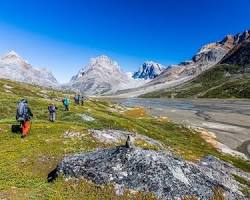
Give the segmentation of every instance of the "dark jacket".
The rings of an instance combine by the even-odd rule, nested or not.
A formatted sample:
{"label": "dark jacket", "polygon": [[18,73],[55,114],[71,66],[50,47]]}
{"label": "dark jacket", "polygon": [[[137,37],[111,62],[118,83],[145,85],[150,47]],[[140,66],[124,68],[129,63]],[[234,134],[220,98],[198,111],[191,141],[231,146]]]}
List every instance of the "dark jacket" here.
{"label": "dark jacket", "polygon": [[55,106],[50,105],[49,107],[48,105],[48,109],[50,113],[53,113],[57,111],[55,110],[59,109]]}

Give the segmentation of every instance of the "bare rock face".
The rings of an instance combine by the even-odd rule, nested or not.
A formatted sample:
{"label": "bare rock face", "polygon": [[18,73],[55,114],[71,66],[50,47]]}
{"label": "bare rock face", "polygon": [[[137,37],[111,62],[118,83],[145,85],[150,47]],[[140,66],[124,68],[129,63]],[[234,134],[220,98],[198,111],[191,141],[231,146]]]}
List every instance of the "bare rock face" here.
{"label": "bare rock face", "polygon": [[[241,73],[250,73],[250,31],[246,31],[245,33],[245,37],[241,39],[243,40],[240,44],[235,46],[223,59],[220,63],[223,64],[233,65],[237,65],[242,66],[240,70],[238,71]],[[247,37],[246,39],[244,38]]]}
{"label": "bare rock face", "polygon": [[121,70],[117,62],[113,60],[107,56],[102,55],[95,58],[92,58],[87,66],[83,67],[78,73],[77,75],[73,76],[69,84],[68,83],[65,87],[84,93],[88,95],[94,95],[98,96],[103,95],[111,95],[120,90],[137,87],[146,83],[146,80],[136,80],[132,78],[126,73]]}
{"label": "bare rock face", "polygon": [[233,178],[232,173],[250,180],[250,175],[235,168],[229,164],[211,156],[205,157],[200,163],[196,164],[188,162],[176,157],[169,153],[160,151],[144,150],[137,148],[128,148],[126,145],[113,148],[105,149],[101,149],[91,152],[78,154],[66,157],[60,162],[56,170],[51,173],[49,178],[59,174],[62,174],[67,177],[82,178],[90,180],[97,184],[114,184],[120,188],[124,188],[146,192],[151,192],[162,199],[179,199],[185,196],[194,196],[200,199],[209,199],[213,194],[213,187],[220,187],[224,190],[226,198],[233,200],[238,198],[247,199],[240,191],[241,185]]}
{"label": "bare rock face", "polygon": [[232,49],[239,46],[243,43],[248,39],[250,34],[250,30],[244,32],[233,36],[234,35],[227,35],[223,40],[216,42],[204,45],[200,49],[193,57],[190,61],[186,61],[181,63],[177,65],[173,65],[171,68],[167,68],[166,70],[162,72],[162,74],[154,80],[151,82],[161,82],[175,80],[179,78],[180,79],[184,77],[192,76],[194,77],[198,75],[217,64],[229,53],[230,53]]}
{"label": "bare rock face", "polygon": [[[245,31],[236,35],[228,35],[220,41],[215,42],[207,44],[201,47],[198,51],[190,60],[182,62],[176,65],[171,65],[162,71],[159,75],[149,82],[144,85],[132,89],[128,91],[122,91],[118,94],[127,93],[127,96],[138,96],[147,93],[153,92],[157,90],[172,88],[181,85],[183,85],[187,82],[192,80],[202,73],[210,69],[221,62],[226,63],[233,63],[238,64],[242,63],[246,64],[249,63],[248,55],[249,49],[249,40],[250,30]],[[244,72],[250,73],[250,71],[248,66],[244,67]]]}
{"label": "bare rock face", "polygon": [[10,52],[0,59],[0,78],[8,79],[21,82],[37,85],[45,87],[51,87],[55,88],[59,87],[59,84],[51,72],[50,73],[47,69],[41,68],[35,68],[26,61],[16,53],[13,51]]}
{"label": "bare rock face", "polygon": [[140,67],[138,71],[133,74],[133,78],[136,79],[145,79],[145,80],[149,79],[153,79],[159,75],[164,69],[163,65],[162,65],[158,63],[156,63],[152,61],[148,61],[144,63],[143,63],[141,67]]}
{"label": "bare rock face", "polygon": [[113,93],[121,89],[126,89],[132,87],[141,83],[136,82],[120,69],[119,64],[108,57],[104,55],[91,59],[88,65],[84,67],[79,71],[77,75],[73,76],[68,86],[69,87],[89,95],[100,95]]}

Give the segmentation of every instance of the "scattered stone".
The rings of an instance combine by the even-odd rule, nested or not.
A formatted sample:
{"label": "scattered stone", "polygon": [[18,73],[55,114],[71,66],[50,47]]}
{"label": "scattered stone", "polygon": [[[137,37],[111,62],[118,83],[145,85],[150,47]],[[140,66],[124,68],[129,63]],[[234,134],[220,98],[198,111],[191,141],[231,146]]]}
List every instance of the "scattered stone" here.
{"label": "scattered stone", "polygon": [[13,87],[5,84],[3,87],[7,89],[12,89]]}
{"label": "scattered stone", "polygon": [[122,105],[115,104],[110,107],[108,107],[108,111],[113,112],[123,113],[125,111],[129,109],[126,107],[120,106]]}
{"label": "scattered stone", "polygon": [[114,184],[118,194],[121,194],[124,189],[131,189],[137,191],[148,192],[152,192],[161,199],[180,199],[186,196],[193,196],[202,199],[211,199],[214,187],[222,187],[225,197],[230,200],[239,199],[248,199],[241,193],[241,184],[234,180],[232,173],[244,178],[250,181],[250,175],[236,168],[231,165],[212,156],[208,156],[202,159],[200,163],[195,164],[184,160],[162,151],[145,150],[138,148],[126,148],[126,145],[107,149],[101,149],[91,152],[72,155],[64,158],[48,179],[55,177],[60,174],[70,177],[90,180],[96,184],[100,185],[105,184]]}
{"label": "scattered stone", "polygon": [[45,94],[49,93],[48,92],[47,90],[41,90],[40,93]]}
{"label": "scattered stone", "polygon": [[38,93],[39,96],[45,99],[50,99],[50,96],[46,95],[48,94]]}
{"label": "scattered stone", "polygon": [[46,156],[42,155],[44,156],[40,156],[38,159],[40,162],[45,163],[49,162],[50,160],[50,158]]}
{"label": "scattered stone", "polygon": [[92,117],[88,115],[84,114],[78,114],[78,116],[80,116],[84,122],[85,121],[90,122],[95,121],[95,118]]}
{"label": "scattered stone", "polygon": [[27,164],[28,160],[27,158],[23,158],[21,161],[21,163],[25,164],[26,162]]}
{"label": "scattered stone", "polygon": [[7,93],[13,93],[11,90],[5,89],[3,90]]}
{"label": "scattered stone", "polygon": [[169,118],[164,116],[157,116],[153,117],[158,121],[161,122],[170,122]]}
{"label": "scattered stone", "polygon": [[163,145],[159,142],[153,139],[143,135],[137,134],[132,132],[119,130],[105,129],[104,130],[90,129],[89,132],[94,138],[103,143],[110,144],[116,143],[117,144],[122,143],[126,141],[128,136],[130,136],[133,138],[129,138],[132,140],[133,143],[133,140],[142,140],[148,143],[161,149],[164,149]]}
{"label": "scattered stone", "polygon": [[64,138],[81,138],[85,136],[86,135],[80,132],[77,132],[68,130],[68,132],[67,130],[64,134]]}
{"label": "scattered stone", "polygon": [[120,143],[126,140],[128,135],[131,134],[131,133],[127,131],[113,130],[108,129],[102,130],[93,129],[89,130],[89,132],[94,138],[103,143],[109,144],[116,143]]}

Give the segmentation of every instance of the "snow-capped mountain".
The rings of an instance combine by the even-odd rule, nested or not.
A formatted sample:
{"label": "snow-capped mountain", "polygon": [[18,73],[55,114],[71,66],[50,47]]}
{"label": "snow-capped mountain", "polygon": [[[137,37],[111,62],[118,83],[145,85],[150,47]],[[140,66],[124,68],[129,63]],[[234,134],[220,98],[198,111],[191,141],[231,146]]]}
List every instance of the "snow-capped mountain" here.
{"label": "snow-capped mountain", "polygon": [[32,65],[30,64],[16,53],[14,51],[10,51],[10,52],[3,56],[0,60],[0,78],[8,79],[21,82],[37,85],[45,87],[58,87],[58,83],[53,74],[46,69],[42,68],[41,69],[32,67]]}
{"label": "snow-capped mountain", "polygon": [[143,79],[147,80],[150,79],[154,79],[156,77],[163,71],[164,67],[164,66],[158,63],[156,63],[152,61],[146,61],[146,62],[142,64],[140,68],[139,68],[137,72],[134,73],[132,77],[135,79]]}
{"label": "snow-capped mountain", "polygon": [[113,61],[108,56],[102,55],[91,59],[88,65],[84,67],[79,71],[77,75],[73,76],[68,86],[73,89],[86,94],[93,95],[111,94],[119,90],[135,87],[142,82],[137,82],[131,78],[124,72],[120,68],[117,62]]}

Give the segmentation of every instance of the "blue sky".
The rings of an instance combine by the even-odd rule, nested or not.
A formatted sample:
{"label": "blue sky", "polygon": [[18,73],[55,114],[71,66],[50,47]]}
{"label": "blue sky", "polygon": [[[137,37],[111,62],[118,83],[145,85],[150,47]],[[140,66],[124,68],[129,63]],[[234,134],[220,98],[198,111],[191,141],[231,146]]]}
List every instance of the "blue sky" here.
{"label": "blue sky", "polygon": [[166,65],[176,63],[188,59],[204,44],[222,39],[227,34],[234,34],[250,28],[250,14],[249,10],[250,0],[59,0],[0,0],[0,55],[9,51],[14,50],[36,67],[45,67],[51,70],[59,81],[66,82],[83,66],[88,62],[89,58],[102,54],[106,54],[117,61],[124,71],[134,71],[146,60],[153,60]]}

